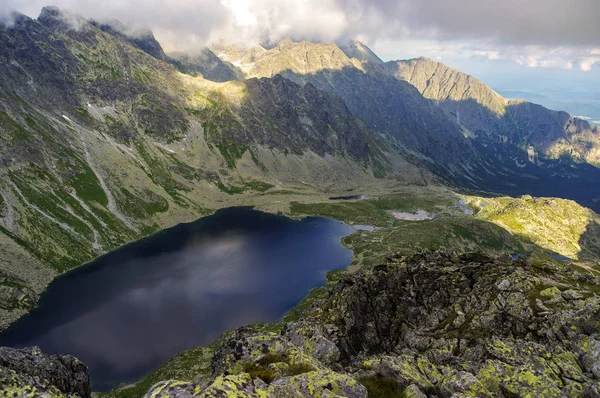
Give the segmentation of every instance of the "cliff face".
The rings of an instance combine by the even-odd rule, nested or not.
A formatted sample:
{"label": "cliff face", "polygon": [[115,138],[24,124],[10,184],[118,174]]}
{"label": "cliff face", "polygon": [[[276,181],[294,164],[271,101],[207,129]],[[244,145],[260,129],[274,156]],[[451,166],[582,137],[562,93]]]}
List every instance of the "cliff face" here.
{"label": "cliff face", "polygon": [[[412,397],[597,397],[600,391],[600,281],[589,274],[577,272],[564,263],[537,257],[513,259],[508,255],[495,258],[479,253],[459,255],[446,251],[426,252],[408,257],[392,256],[383,264],[351,274],[343,274],[305,307],[298,322],[262,327],[246,327],[225,334],[214,348],[210,368],[204,373],[169,371],[182,377],[180,381],[161,380],[151,388],[146,397],[221,396],[302,397],[340,396],[353,397],[403,396]],[[206,364],[203,351],[196,364],[199,369]],[[125,396],[127,390],[115,390],[108,396]],[[187,358],[187,370],[192,362]]]}

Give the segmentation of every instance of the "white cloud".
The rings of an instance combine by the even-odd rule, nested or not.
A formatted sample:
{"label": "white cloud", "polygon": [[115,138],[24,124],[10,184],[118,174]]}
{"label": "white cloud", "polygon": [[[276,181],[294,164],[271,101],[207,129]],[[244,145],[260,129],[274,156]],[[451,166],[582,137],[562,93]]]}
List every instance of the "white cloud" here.
{"label": "white cloud", "polygon": [[[525,2],[518,0],[493,1],[489,0],[266,0],[123,0],[53,0],[56,6],[102,21],[109,18],[118,18],[129,26],[150,28],[166,50],[193,50],[220,39],[251,44],[262,42],[273,43],[285,37],[318,41],[345,41],[351,38],[357,38],[378,49],[383,48],[382,57],[389,59],[408,54],[415,56],[425,55],[435,59],[478,58],[490,61],[510,61],[532,68],[576,69],[589,72],[599,64],[600,50],[596,42],[600,34],[600,0],[529,0]],[[49,0],[1,0],[0,17],[13,8],[34,18]]]}
{"label": "white cloud", "polygon": [[476,56],[481,56],[486,58],[490,60],[497,60],[501,59],[501,56],[500,51],[496,50],[476,50],[472,53]]}
{"label": "white cloud", "polygon": [[591,71],[595,64],[600,63],[600,56],[598,57],[587,57],[583,58],[579,61],[579,65],[582,71]]}
{"label": "white cloud", "polygon": [[347,17],[337,5],[335,0],[307,0],[301,1],[279,0],[221,0],[221,4],[230,14],[229,23],[220,26],[211,33],[209,40],[213,41],[222,39],[250,43],[268,42],[273,43],[285,37],[323,41],[333,41],[342,36],[347,28]]}

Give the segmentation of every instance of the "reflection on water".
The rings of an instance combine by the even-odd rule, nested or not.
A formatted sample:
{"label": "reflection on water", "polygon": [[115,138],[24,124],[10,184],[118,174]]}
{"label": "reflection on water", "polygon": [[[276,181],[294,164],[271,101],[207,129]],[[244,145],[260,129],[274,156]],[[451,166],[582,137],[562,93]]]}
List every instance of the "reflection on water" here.
{"label": "reflection on water", "polygon": [[226,330],[256,321],[273,321],[279,319],[314,286],[324,283],[324,275],[328,270],[348,266],[352,252],[340,246],[340,238],[352,232],[351,228],[336,221],[320,218],[310,218],[297,221],[244,208],[230,208],[192,223],[178,226],[117,250],[56,279],[42,297],[38,308],[0,335],[0,345],[20,346],[38,345],[47,353],[67,353],[75,355],[89,365],[94,390],[105,390],[139,378],[181,351],[211,342]]}

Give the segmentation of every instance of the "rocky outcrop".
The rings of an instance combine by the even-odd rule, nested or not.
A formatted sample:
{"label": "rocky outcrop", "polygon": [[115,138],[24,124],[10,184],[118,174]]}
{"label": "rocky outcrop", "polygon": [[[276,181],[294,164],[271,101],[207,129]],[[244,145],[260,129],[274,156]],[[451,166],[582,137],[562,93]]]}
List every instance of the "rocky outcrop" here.
{"label": "rocky outcrop", "polygon": [[6,347],[0,347],[0,396],[29,397],[37,397],[41,396],[52,397],[75,397],[86,398],[91,396],[90,380],[87,366],[76,358],[68,355],[47,355],[42,353],[38,347],[31,347],[23,349],[13,349]]}
{"label": "rocky outcrop", "polygon": [[8,310],[17,308],[28,309],[32,308],[36,304],[39,297],[36,293],[27,283],[27,282],[20,278],[0,269],[0,309]]}
{"label": "rocky outcrop", "polygon": [[580,396],[585,391],[593,391],[599,382],[595,372],[596,342],[600,335],[600,285],[594,276],[577,273],[564,264],[532,258],[513,261],[510,256],[491,258],[481,254],[458,255],[443,251],[406,257],[391,258],[387,263],[341,280],[315,314],[321,321],[333,325],[333,339],[340,349],[346,368],[363,369],[375,376],[394,379],[403,389],[415,384],[424,394],[446,397],[454,395],[512,397],[519,396]]}
{"label": "rocky outcrop", "polygon": [[208,384],[173,381],[159,382],[151,388],[146,397],[186,397],[190,396],[209,397],[254,397],[326,397],[341,396],[353,398],[366,398],[367,390],[352,375],[346,374],[338,363],[340,353],[337,347],[326,338],[320,326],[310,323],[288,324],[280,333],[259,331],[249,328],[240,328],[223,340],[213,358],[212,365],[213,380]]}
{"label": "rocky outcrop", "polygon": [[317,397],[328,396],[364,397],[391,396],[422,397],[597,397],[600,391],[600,284],[597,278],[577,272],[564,263],[533,257],[513,261],[510,255],[493,258],[481,253],[459,255],[446,251],[423,253],[409,257],[395,256],[378,266],[349,275],[328,287],[328,293],[305,311],[300,322],[285,324],[278,333],[246,327],[227,334],[221,341],[212,361],[212,377],[210,382],[165,381],[155,385],[146,396],[203,396]]}

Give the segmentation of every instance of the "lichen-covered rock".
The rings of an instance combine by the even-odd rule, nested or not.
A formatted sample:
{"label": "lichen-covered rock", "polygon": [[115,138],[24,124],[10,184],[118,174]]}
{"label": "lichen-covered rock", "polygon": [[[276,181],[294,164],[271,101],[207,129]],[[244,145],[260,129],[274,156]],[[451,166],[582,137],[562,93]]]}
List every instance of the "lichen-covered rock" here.
{"label": "lichen-covered rock", "polygon": [[47,355],[42,353],[38,347],[32,347],[21,349],[14,349],[6,347],[0,347],[0,396],[26,397],[47,396],[53,397],[65,396],[87,398],[91,393],[90,380],[87,366],[76,358],[68,355]]}
{"label": "lichen-covered rock", "polygon": [[474,375],[468,372],[460,371],[456,373],[452,372],[445,376],[441,384],[440,389],[445,396],[453,396],[458,393],[466,396],[483,398],[488,397],[492,397],[490,393]]}
{"label": "lichen-covered rock", "polygon": [[321,325],[307,322],[298,322],[287,324],[283,330],[283,334],[291,343],[304,349],[304,351],[312,355],[320,361],[327,364],[334,364],[338,362],[340,358],[340,352],[337,346],[328,338],[325,330]]}
{"label": "lichen-covered rock", "polygon": [[403,393],[405,398],[427,398],[427,397],[419,388],[419,387],[413,384],[409,386],[405,389]]}
{"label": "lichen-covered rock", "polygon": [[341,374],[328,370],[310,372],[299,375],[280,378],[269,384],[261,382],[253,382],[252,377],[247,373],[242,373],[237,375],[219,376],[207,387],[203,389],[194,383],[175,381],[160,382],[153,386],[150,391],[146,394],[145,398],[169,397],[174,398],[194,397],[209,398],[257,397],[272,398],[283,398],[294,397],[303,398],[330,397],[367,398],[367,389],[353,378],[345,374]]}
{"label": "lichen-covered rock", "polygon": [[272,383],[267,391],[271,396],[276,397],[282,396],[280,391],[293,391],[297,393],[302,397],[321,397],[324,393],[337,395],[350,398],[367,398],[367,389],[353,378],[347,375],[327,370],[306,373],[296,376],[278,379]]}
{"label": "lichen-covered rock", "polygon": [[[300,367],[310,370],[323,369],[326,367],[313,355],[317,342],[324,345],[322,336],[317,336],[317,340],[306,339],[300,340],[289,338],[284,334],[257,331],[249,327],[243,327],[236,330],[221,343],[213,358],[212,365],[213,375],[230,374],[238,374],[245,370],[259,372],[268,369],[272,371],[273,375],[282,374],[292,365],[297,372]],[[300,346],[293,343],[292,340],[299,342]]]}
{"label": "lichen-covered rock", "polygon": [[382,358],[379,366],[377,372],[384,377],[395,380],[402,388],[406,388],[412,384],[417,386],[425,391],[431,391],[440,380],[442,375],[431,363],[424,358],[416,359],[408,355],[401,355],[399,356],[386,356]]}
{"label": "lichen-covered rock", "polygon": [[[331,289],[328,297],[313,304],[321,322],[334,325],[336,333],[329,338],[339,346],[342,357],[360,368],[396,380],[403,389],[414,383],[426,394],[441,396],[456,394],[474,394],[458,387],[476,386],[476,393],[485,396],[565,396],[581,394],[600,377],[600,300],[598,279],[578,273],[567,265],[526,258],[515,260],[504,258],[493,259],[484,255],[459,255],[445,251],[407,256],[392,257],[384,264],[347,276]],[[416,364],[418,358],[426,359],[429,370],[419,368]],[[380,360],[380,364],[373,366],[373,358]]]}

